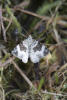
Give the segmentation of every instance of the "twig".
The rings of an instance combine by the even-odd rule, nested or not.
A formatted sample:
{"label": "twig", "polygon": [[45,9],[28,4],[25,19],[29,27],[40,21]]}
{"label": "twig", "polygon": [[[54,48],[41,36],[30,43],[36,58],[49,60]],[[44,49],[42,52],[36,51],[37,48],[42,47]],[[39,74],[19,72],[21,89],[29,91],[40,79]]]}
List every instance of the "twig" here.
{"label": "twig", "polygon": [[21,8],[25,8],[23,7],[28,6],[29,2],[29,0],[27,1],[23,1],[19,4],[15,6],[15,8],[20,7]]}
{"label": "twig", "polygon": [[[35,88],[32,83],[29,79],[19,67],[13,60],[16,58],[14,57],[13,57],[9,59],[5,62],[6,63],[0,64],[0,67],[3,67],[10,63],[12,63],[16,69],[25,80],[29,85],[32,89],[32,87]],[[6,55],[7,53],[7,52],[4,48],[3,51]]]}
{"label": "twig", "polygon": [[6,33],[3,22],[2,15],[2,7],[0,5],[0,16],[1,26],[2,28],[4,41],[7,42]]}
{"label": "twig", "polygon": [[2,16],[2,20],[5,21],[10,22],[10,19],[6,18],[7,17]]}
{"label": "twig", "polygon": [[[47,25],[48,28],[48,25],[52,23],[54,20],[57,13],[59,9],[63,3],[64,1],[65,3],[65,0],[61,0],[63,1],[60,1],[55,9],[54,13],[53,15],[51,11],[51,13],[52,17],[48,20]],[[56,20],[56,24],[58,21],[61,22],[60,19],[62,17],[58,17]],[[62,23],[64,23],[63,21]],[[61,23],[61,25],[62,25],[62,24]]]}
{"label": "twig", "polygon": [[7,32],[7,31],[9,28],[12,22],[12,18],[11,18],[7,27],[6,28],[5,32]]}
{"label": "twig", "polygon": [[2,25],[3,37],[5,42],[7,42],[6,33],[3,22],[2,21]]}
{"label": "twig", "polygon": [[60,96],[67,97],[67,95],[63,95],[63,94],[50,92],[44,91],[42,91],[42,93],[51,95],[56,96]]}
{"label": "twig", "polygon": [[2,85],[0,83],[0,100],[5,100],[5,92]]}
{"label": "twig", "polygon": [[31,88],[34,87],[32,83],[29,79],[19,67],[13,60],[12,63],[17,70],[20,74],[25,80],[27,82]]}
{"label": "twig", "polygon": [[0,5],[0,35],[1,33],[1,29],[2,17],[2,7]]}
{"label": "twig", "polygon": [[24,78],[31,88],[34,87],[32,83],[29,79],[28,77],[27,79],[27,77],[24,73],[14,61],[12,61],[16,58],[12,57],[14,58],[11,58],[4,63],[2,64],[0,64],[0,67],[3,67],[10,63],[12,63],[17,70],[23,78]]}
{"label": "twig", "polygon": [[50,18],[48,17],[39,15],[33,12],[28,11],[17,7],[18,8],[14,8],[14,10],[17,10],[29,15],[39,18],[43,20],[48,20]]}
{"label": "twig", "polygon": [[58,71],[58,72],[62,72],[62,69],[63,71],[66,67],[67,69],[67,63],[62,66],[61,67]]}
{"label": "twig", "polygon": [[0,62],[0,69],[2,67],[6,67],[6,65],[12,62],[13,59],[14,61],[15,57],[12,57],[10,58],[6,61],[4,63]]}
{"label": "twig", "polygon": [[[12,9],[16,11],[17,10],[29,15],[36,17],[44,21],[47,21],[51,19],[50,17],[46,16],[42,16],[37,14],[33,12],[28,11],[17,7],[17,8]],[[60,16],[58,17],[59,21],[58,19],[57,24],[65,26],[67,26],[67,22],[63,20],[60,19]]]}
{"label": "twig", "polygon": [[53,24],[53,28],[54,34],[56,40],[58,44],[61,43],[62,43],[62,47],[60,44],[59,47],[60,51],[63,53],[66,59],[67,62],[67,53],[65,48],[63,42],[60,37],[57,30],[56,29],[55,22],[53,22],[52,26]]}

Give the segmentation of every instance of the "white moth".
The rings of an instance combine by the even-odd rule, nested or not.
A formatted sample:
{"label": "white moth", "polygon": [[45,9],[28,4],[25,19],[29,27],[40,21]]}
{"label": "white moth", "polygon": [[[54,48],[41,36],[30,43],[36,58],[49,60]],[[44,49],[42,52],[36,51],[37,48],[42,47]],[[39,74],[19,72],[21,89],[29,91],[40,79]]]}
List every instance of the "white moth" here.
{"label": "white moth", "polygon": [[40,60],[42,58],[48,54],[49,52],[49,51],[45,46],[45,45],[40,44],[37,40],[33,39],[31,35],[29,35],[29,37],[16,46],[12,52],[13,55],[22,60],[22,62],[27,63],[28,62],[28,58],[30,58],[30,60],[34,63],[38,63]]}

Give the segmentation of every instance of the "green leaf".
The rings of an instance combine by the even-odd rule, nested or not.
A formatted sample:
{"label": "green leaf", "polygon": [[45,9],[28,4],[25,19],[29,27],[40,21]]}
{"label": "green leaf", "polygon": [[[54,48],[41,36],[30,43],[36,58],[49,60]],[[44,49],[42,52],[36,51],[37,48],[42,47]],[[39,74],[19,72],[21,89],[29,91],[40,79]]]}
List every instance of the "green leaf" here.
{"label": "green leaf", "polygon": [[42,77],[40,81],[39,88],[38,86],[38,91],[40,91],[44,83],[44,77]]}

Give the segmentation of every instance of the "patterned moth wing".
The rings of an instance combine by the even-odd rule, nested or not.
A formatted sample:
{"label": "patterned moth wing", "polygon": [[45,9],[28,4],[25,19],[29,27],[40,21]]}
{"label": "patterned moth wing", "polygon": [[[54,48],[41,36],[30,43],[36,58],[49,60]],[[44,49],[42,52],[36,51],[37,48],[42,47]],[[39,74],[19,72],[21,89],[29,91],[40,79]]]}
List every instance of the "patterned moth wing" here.
{"label": "patterned moth wing", "polygon": [[30,58],[30,60],[34,63],[36,63],[40,61],[40,59],[47,55],[49,51],[45,46],[45,45],[40,44],[39,42],[34,39],[33,40],[31,35],[29,35],[29,37],[23,41],[21,42],[23,43],[18,44],[14,49],[12,52],[13,55],[22,60],[22,62],[27,63],[28,62],[28,58]]}
{"label": "patterned moth wing", "polygon": [[31,45],[30,58],[33,63],[38,63],[40,60],[42,58],[48,54],[49,52],[49,51],[46,47],[46,46],[39,43],[38,41],[34,40],[33,44]]}
{"label": "patterned moth wing", "polygon": [[28,61],[28,56],[29,58],[28,52],[28,48],[27,39],[21,42],[21,43],[16,46],[12,52],[13,55],[18,58],[22,60],[22,62],[27,63]]}

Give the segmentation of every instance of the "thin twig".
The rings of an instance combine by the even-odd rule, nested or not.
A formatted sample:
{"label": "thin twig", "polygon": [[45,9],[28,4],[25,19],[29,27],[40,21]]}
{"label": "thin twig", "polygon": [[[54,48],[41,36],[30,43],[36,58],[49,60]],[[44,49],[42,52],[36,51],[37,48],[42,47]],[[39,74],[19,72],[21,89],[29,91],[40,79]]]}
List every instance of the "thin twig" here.
{"label": "thin twig", "polygon": [[2,67],[6,67],[6,65],[11,63],[13,59],[14,61],[15,57],[11,57],[6,61],[4,63],[0,62],[0,69]]}
{"label": "thin twig", "polygon": [[1,33],[1,29],[2,17],[2,7],[0,5],[0,35]]}
{"label": "thin twig", "polygon": [[19,67],[13,60],[12,63],[17,70],[20,74],[25,80],[27,82],[31,88],[34,87],[32,83],[29,79]]}
{"label": "thin twig", "polygon": [[62,66],[61,67],[58,71],[58,72],[62,72],[62,69],[63,71],[66,67],[67,69],[67,63]]}
{"label": "thin twig", "polygon": [[9,28],[12,22],[12,17],[11,20],[9,22],[8,26],[7,26],[5,31],[6,33]]}
{"label": "thin twig", "polygon": [[6,33],[3,22],[2,15],[2,7],[0,7],[0,12],[1,22],[1,26],[2,28],[4,41],[7,42]]}
{"label": "thin twig", "polygon": [[60,96],[67,97],[67,95],[63,95],[63,94],[50,92],[44,91],[42,91],[42,93],[51,95],[56,96]]}
{"label": "thin twig", "polygon": [[15,8],[20,7],[21,8],[25,8],[23,7],[28,6],[29,2],[29,0],[27,1],[23,1],[19,4],[15,6]]}
{"label": "thin twig", "polygon": [[[3,67],[10,63],[12,63],[16,69],[25,80],[29,85],[32,89],[32,87],[35,88],[32,83],[29,79],[19,67],[13,60],[16,58],[14,57],[10,58],[5,62],[6,63],[0,64],[0,67]],[[4,48],[3,52],[6,54],[7,54],[7,52]]]}
{"label": "thin twig", "polygon": [[3,37],[5,42],[7,42],[6,33],[3,22],[2,21],[2,25]]}
{"label": "thin twig", "polygon": [[2,20],[5,21],[10,22],[10,19],[6,18],[7,17],[2,16]]}
{"label": "thin twig", "polygon": [[29,15],[39,18],[43,20],[48,20],[50,18],[48,17],[39,15],[33,12],[28,11],[17,7],[18,8],[14,8],[14,10],[17,10]]}
{"label": "thin twig", "polygon": [[62,47],[60,44],[59,47],[60,51],[63,52],[63,53],[66,58],[67,61],[67,53],[62,40],[61,39],[59,35],[54,22],[53,23],[52,26],[53,24],[53,29],[55,37],[56,40],[58,44],[61,43],[62,43]]}
{"label": "thin twig", "polygon": [[[47,21],[51,19],[50,17],[46,16],[42,16],[37,14],[33,12],[28,11],[20,8],[15,8],[12,10],[19,11],[20,11],[24,13],[38,18],[44,21]],[[67,26],[67,22],[63,20],[60,19],[60,16],[58,17],[59,21],[58,19],[57,24],[65,26]]]}

